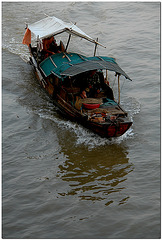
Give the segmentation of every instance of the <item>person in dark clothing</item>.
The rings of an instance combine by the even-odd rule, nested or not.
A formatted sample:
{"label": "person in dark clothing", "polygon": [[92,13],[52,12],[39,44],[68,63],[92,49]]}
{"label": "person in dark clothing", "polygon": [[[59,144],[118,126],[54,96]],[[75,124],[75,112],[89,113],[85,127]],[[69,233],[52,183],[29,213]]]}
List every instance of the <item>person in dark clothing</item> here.
{"label": "person in dark clothing", "polygon": [[98,72],[100,79],[101,87],[105,92],[108,98],[112,100],[114,100],[114,95],[112,90],[109,85],[105,83],[105,80],[102,72]]}

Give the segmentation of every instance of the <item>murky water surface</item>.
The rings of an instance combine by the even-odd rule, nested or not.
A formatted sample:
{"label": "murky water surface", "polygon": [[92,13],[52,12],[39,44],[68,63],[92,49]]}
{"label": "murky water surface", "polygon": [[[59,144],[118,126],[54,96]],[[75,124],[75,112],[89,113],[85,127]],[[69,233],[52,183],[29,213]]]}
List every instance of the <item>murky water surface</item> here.
{"label": "murky water surface", "polygon": [[[2,7],[2,110],[2,169],[3,179],[2,183],[3,205],[3,238],[142,238],[160,238],[160,230],[160,3],[102,2],[25,2],[3,2]],[[25,22],[32,23],[45,17],[44,13],[61,18],[65,21],[77,22],[78,27],[94,38],[99,37],[99,41],[108,48],[104,49],[99,47],[97,51],[99,55],[114,56],[119,64],[134,81],[130,82],[121,77],[121,99],[122,105],[128,112],[133,122],[131,129],[124,136],[110,140],[101,138],[79,125],[63,118],[59,113],[46,93],[40,88],[30,66],[25,61],[29,56],[27,47],[21,44],[24,32]],[[70,50],[93,56],[94,45],[74,37],[70,45]],[[116,92],[113,72],[109,76],[110,83]]]}

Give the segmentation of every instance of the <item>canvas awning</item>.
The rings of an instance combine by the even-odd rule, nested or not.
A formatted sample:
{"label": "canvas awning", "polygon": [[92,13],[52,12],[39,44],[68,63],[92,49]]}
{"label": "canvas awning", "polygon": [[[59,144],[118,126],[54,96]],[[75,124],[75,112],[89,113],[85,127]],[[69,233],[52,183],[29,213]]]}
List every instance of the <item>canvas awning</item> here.
{"label": "canvas awning", "polygon": [[58,53],[47,58],[39,65],[46,77],[50,75],[51,74],[53,74],[59,77],[59,78],[63,78],[69,76],[71,77],[92,70],[97,70],[106,69],[110,71],[114,71],[116,73],[120,75],[122,75],[127,79],[131,80],[129,76],[122,70],[116,62],[114,58],[101,56],[99,57],[85,57],[85,56],[74,53]]}
{"label": "canvas awning", "polygon": [[42,39],[47,38],[51,36],[54,36],[61,33],[66,32],[69,34],[71,34],[85,39],[93,43],[98,44],[104,47],[103,45],[98,42],[94,39],[89,36],[80,29],[74,24],[70,23],[67,23],[53,16],[51,17],[49,16],[37,22],[28,25],[28,29],[37,37],[38,35],[40,39]]}
{"label": "canvas awning", "polygon": [[117,74],[122,75],[127,79],[131,80],[129,76],[119,67],[119,65],[115,62],[110,61],[108,58],[104,60],[100,59],[96,59],[96,57],[92,57],[94,58],[88,58],[88,60],[71,66],[60,74],[63,76],[71,76],[71,77],[79,74],[82,73],[93,70],[97,70],[106,69],[110,71],[114,71]]}

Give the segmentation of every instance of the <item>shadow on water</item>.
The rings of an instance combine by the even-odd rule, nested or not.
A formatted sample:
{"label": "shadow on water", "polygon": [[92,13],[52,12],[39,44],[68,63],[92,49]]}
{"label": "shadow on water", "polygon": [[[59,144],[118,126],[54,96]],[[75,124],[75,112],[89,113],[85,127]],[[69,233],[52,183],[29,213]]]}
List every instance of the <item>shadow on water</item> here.
{"label": "shadow on water", "polygon": [[121,199],[122,193],[118,201],[118,193],[121,193],[127,186],[123,183],[127,180],[127,176],[133,169],[133,165],[129,163],[127,148],[121,144],[110,144],[110,145],[93,148],[91,151],[87,149],[89,148],[74,145],[74,147],[66,148],[63,147],[64,154],[67,156],[67,160],[63,164],[59,165],[58,176],[64,181],[68,182],[70,188],[66,191],[59,192],[59,195],[64,196],[76,195],[81,200],[101,201],[104,200],[106,206],[112,203],[117,200],[119,204],[123,204],[127,201],[129,197],[125,196]]}

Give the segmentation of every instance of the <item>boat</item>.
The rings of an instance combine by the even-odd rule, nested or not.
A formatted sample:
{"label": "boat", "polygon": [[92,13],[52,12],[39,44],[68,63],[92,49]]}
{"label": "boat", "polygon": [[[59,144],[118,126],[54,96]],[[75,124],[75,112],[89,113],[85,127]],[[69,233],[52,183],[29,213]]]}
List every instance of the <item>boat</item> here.
{"label": "boat", "polygon": [[[67,23],[53,16],[46,16],[45,18],[32,24],[26,25],[25,32],[22,43],[28,46],[30,54],[30,63],[33,67],[37,78],[40,84],[47,92],[53,100],[54,103],[58,108],[67,118],[77,122],[102,137],[110,138],[122,136],[132,125],[132,121],[129,120],[127,112],[120,106],[120,76],[122,75],[127,79],[132,81],[128,75],[121,69],[114,58],[105,56],[96,56],[96,49],[98,46],[105,47],[96,40],[89,36],[73,23]],[[74,52],[69,52],[68,49],[72,35],[86,40],[94,44],[94,55],[90,57]],[[113,71],[117,77],[118,81],[118,102],[114,97],[113,89],[109,86],[108,75],[108,71]],[[55,39],[63,33],[67,33],[67,40],[66,47],[60,39],[59,45]],[[33,36],[33,35],[35,40],[33,43]]]}

